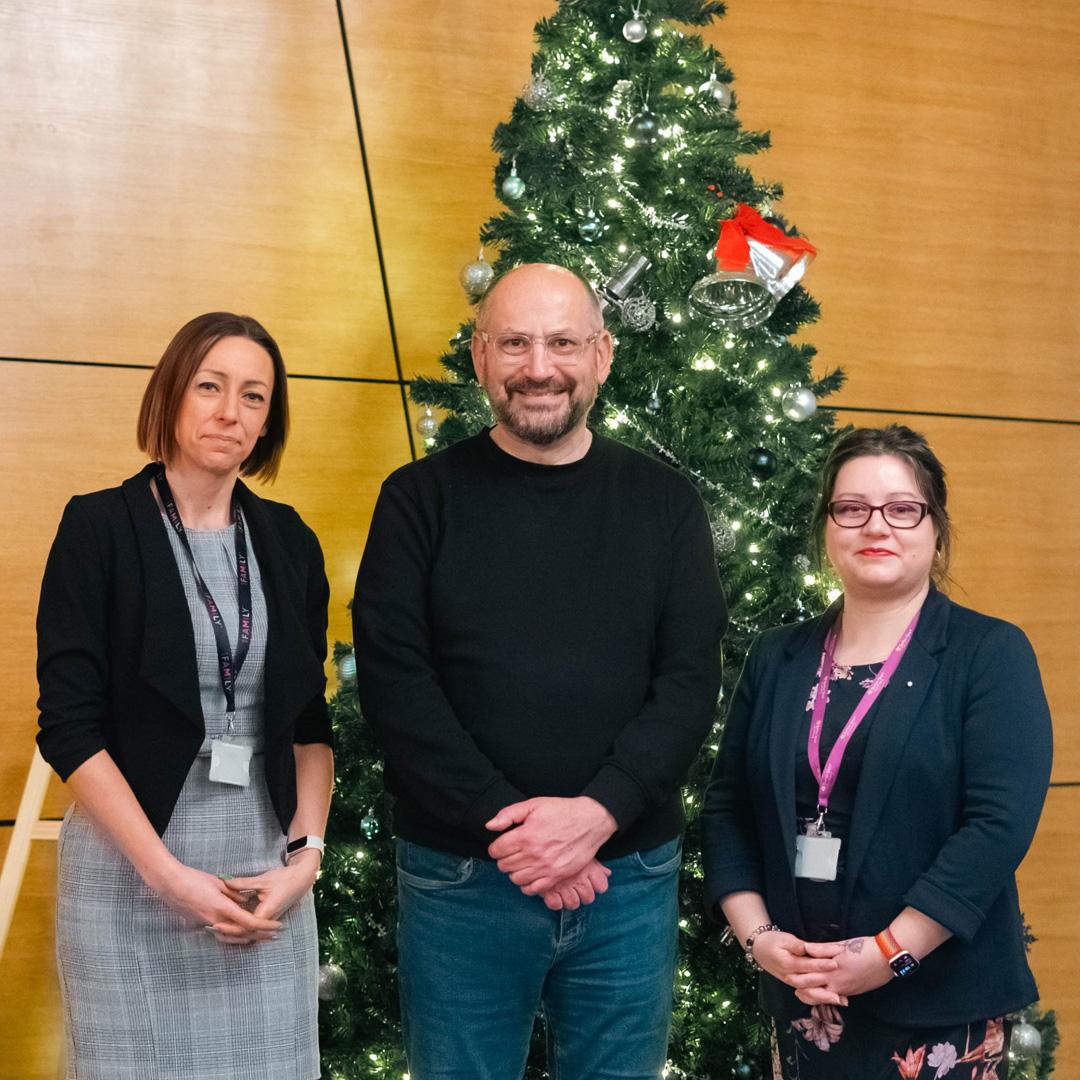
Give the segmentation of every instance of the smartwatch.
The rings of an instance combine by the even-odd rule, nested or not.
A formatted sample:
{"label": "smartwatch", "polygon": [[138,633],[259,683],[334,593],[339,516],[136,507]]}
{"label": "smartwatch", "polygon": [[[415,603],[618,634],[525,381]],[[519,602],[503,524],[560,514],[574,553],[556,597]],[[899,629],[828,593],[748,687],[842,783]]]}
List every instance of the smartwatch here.
{"label": "smartwatch", "polygon": [[285,849],[284,861],[287,863],[292,856],[302,850],[309,849],[314,849],[319,851],[320,855],[324,853],[325,849],[324,841],[322,837],[315,835],[304,835],[288,842]]}
{"label": "smartwatch", "polygon": [[894,977],[899,978],[905,978],[914,974],[920,968],[920,963],[909,951],[902,949],[888,928],[875,936],[875,941],[890,966]]}

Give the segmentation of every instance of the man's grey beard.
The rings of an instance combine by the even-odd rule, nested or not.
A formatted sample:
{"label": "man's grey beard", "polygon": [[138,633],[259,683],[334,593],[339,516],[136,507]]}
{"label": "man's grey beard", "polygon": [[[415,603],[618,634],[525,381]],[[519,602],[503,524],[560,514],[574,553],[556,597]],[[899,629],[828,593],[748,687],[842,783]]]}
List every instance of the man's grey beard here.
{"label": "man's grey beard", "polygon": [[595,395],[589,400],[575,400],[571,395],[569,408],[565,414],[555,414],[545,418],[534,419],[515,412],[511,406],[512,392],[510,397],[496,401],[490,398],[492,409],[498,423],[524,442],[543,447],[555,443],[576,427],[583,417],[587,415],[595,401]]}

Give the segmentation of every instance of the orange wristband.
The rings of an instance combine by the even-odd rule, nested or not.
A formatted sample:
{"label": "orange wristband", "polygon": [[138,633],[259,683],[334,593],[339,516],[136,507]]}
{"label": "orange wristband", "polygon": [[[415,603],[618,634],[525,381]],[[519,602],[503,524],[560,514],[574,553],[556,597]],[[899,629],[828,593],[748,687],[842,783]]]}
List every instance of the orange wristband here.
{"label": "orange wristband", "polygon": [[886,960],[891,961],[894,956],[903,951],[893,935],[890,929],[886,928],[875,936],[875,941]]}

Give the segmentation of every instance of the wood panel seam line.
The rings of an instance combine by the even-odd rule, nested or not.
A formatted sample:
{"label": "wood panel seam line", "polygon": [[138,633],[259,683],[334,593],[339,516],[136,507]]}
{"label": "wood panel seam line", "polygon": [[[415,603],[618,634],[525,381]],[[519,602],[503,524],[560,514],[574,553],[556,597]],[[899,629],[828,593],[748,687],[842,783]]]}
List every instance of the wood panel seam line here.
{"label": "wood panel seam line", "polygon": [[[0,357],[1,362],[120,369],[152,370],[155,365],[149,364],[46,358],[14,357]],[[410,387],[412,381],[393,378],[354,376],[292,372],[287,374],[289,379],[301,379],[396,386],[403,384]]]}
{"label": "wood panel seam line", "polygon": [[361,159],[362,172],[367,194],[377,258],[383,292],[392,350],[400,388],[403,411],[411,458],[415,461],[417,456],[407,393],[405,386],[384,254],[369,166],[344,14],[342,0],[335,0],[344,57]]}
{"label": "wood panel seam line", "polygon": [[1029,423],[1068,426],[1080,426],[1080,420],[1073,419],[969,413],[915,409],[901,409],[822,404],[820,408],[838,412],[877,413],[904,416],[923,416],[941,418],[950,418],[1005,422]]}

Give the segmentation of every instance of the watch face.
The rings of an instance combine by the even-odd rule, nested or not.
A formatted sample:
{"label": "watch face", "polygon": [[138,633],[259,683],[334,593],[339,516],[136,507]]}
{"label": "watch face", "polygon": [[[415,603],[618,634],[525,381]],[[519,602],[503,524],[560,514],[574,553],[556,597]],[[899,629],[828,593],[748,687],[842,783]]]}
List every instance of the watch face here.
{"label": "watch face", "polygon": [[891,969],[896,977],[903,978],[911,975],[917,971],[919,967],[919,961],[914,958],[909,952],[904,951],[894,956],[889,962]]}

